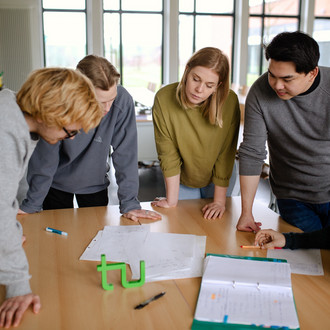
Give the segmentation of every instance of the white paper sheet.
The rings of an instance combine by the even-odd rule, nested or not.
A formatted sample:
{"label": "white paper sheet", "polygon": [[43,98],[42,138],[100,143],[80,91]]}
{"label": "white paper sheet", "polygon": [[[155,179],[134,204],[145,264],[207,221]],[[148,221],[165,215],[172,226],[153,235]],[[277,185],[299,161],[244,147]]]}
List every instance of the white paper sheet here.
{"label": "white paper sheet", "polygon": [[295,250],[285,249],[279,250],[267,250],[267,257],[270,258],[285,259],[290,265],[292,274],[293,273],[307,275],[319,275],[323,276],[324,272],[322,262],[321,253],[319,249],[299,249]]}
{"label": "white paper sheet", "polygon": [[[168,242],[163,248],[156,251],[156,254],[150,253],[150,251],[156,242],[147,241],[143,255],[145,256],[146,264],[146,281],[149,282],[162,280],[175,279],[194,277],[198,277],[202,276],[203,261],[205,256],[206,236],[183,235],[175,234],[167,234],[170,235],[163,238]],[[133,279],[138,278],[139,275],[135,274]],[[158,233],[149,233],[153,235]],[[180,249],[186,250],[181,252]],[[130,263],[132,269],[132,263]]]}
{"label": "white paper sheet", "polygon": [[100,261],[101,254],[106,254],[106,261],[121,262],[129,263],[129,254],[137,251],[143,244],[150,229],[150,225],[144,225],[140,226],[105,226],[104,229],[97,234],[88,246],[80,258],[82,260]]}
{"label": "white paper sheet", "polygon": [[79,260],[90,260],[99,261],[101,254],[105,254],[107,261],[120,262],[124,262],[130,265],[132,273],[132,279],[136,279],[140,278],[140,260],[144,260],[146,269],[146,282],[180,278],[194,277],[198,277],[202,275],[203,260],[205,255],[206,236],[200,236],[181,234],[159,233],[151,233],[148,225],[140,226],[106,226],[103,231],[99,231],[81,256]]}

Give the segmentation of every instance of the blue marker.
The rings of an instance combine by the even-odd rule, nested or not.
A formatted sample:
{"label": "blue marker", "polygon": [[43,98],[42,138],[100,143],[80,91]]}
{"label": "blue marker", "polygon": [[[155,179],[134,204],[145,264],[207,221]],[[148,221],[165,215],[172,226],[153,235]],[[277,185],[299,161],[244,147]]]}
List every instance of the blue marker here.
{"label": "blue marker", "polygon": [[61,235],[68,236],[68,233],[66,232],[55,229],[48,227],[46,227],[46,231],[54,233]]}

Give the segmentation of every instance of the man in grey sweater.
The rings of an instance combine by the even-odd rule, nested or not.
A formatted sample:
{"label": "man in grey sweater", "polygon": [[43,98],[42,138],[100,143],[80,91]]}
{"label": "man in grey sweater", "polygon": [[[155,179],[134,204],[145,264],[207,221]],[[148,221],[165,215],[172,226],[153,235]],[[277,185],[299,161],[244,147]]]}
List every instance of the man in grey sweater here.
{"label": "man in grey sweater", "polygon": [[16,95],[8,89],[0,91],[0,149],[2,153],[2,158],[0,164],[0,284],[6,286],[6,300],[0,305],[0,327],[17,326],[27,308],[32,305],[34,313],[38,313],[41,307],[39,296],[32,293],[29,283],[30,276],[27,259],[22,246],[22,228],[16,217],[18,207],[17,194],[19,183],[25,172],[32,150],[31,139],[38,139],[38,135],[50,144],[54,144],[63,139],[69,138],[73,139],[80,129],[87,131],[98,125],[102,117],[102,110],[96,98],[94,88],[90,81],[83,75],[73,70],[57,68],[44,68],[32,73]]}
{"label": "man in grey sweater", "polygon": [[237,225],[238,230],[258,232],[262,223],[255,221],[252,212],[252,206],[259,180],[262,166],[266,155],[265,145],[267,140],[269,150],[270,170],[270,182],[272,190],[276,197],[280,213],[283,219],[306,232],[318,230],[330,225],[329,209],[330,192],[330,68],[324,67],[318,67],[319,49],[317,42],[309,36],[301,32],[284,32],[275,37],[265,50],[266,58],[269,62],[268,72],[264,74],[252,85],[246,101],[245,112],[244,138],[239,149],[240,180],[241,188],[242,212]]}
{"label": "man in grey sweater", "polygon": [[104,206],[108,205],[108,189],[109,182],[107,174],[109,167],[107,160],[112,146],[113,151],[111,156],[115,169],[116,180],[118,185],[118,197],[120,204],[120,211],[125,217],[138,222],[138,218],[161,219],[160,214],[147,210],[142,210],[137,197],[139,185],[137,153],[137,136],[135,110],[133,100],[129,93],[118,83],[120,76],[116,69],[107,59],[94,55],[88,55],[78,63],[77,69],[88,77],[92,82],[95,88],[97,97],[103,107],[104,116],[99,126],[91,130],[87,134],[81,133],[72,141],[60,141],[55,146],[51,146],[42,140],[39,141],[29,163],[27,179],[29,186],[27,194],[20,207],[20,213],[33,213],[48,209],[73,208],[73,198],[75,194],[79,207]]}

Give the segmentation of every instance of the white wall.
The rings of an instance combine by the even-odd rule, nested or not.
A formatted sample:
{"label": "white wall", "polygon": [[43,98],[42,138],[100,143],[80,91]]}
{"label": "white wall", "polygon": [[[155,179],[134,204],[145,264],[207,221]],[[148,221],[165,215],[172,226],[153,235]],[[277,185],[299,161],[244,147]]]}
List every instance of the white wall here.
{"label": "white wall", "polygon": [[42,32],[41,13],[41,4],[40,0],[0,0],[0,72],[4,70],[3,81],[5,86],[13,90],[17,91],[26,79],[28,74],[33,70],[44,66],[43,57]]}

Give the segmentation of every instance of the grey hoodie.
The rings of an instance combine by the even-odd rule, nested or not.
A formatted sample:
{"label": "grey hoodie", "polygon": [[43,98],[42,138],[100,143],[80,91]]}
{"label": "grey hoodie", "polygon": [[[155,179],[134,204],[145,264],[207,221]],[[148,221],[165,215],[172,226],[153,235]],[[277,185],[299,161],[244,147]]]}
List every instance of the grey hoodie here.
{"label": "grey hoodie", "polygon": [[102,120],[99,126],[87,133],[81,132],[72,140],[63,140],[54,145],[50,145],[41,139],[37,145],[29,163],[27,179],[29,187],[26,197],[22,203],[21,209],[28,213],[38,212],[42,209],[42,205],[50,187],[67,192],[81,194],[95,193],[107,188],[109,181],[107,176],[108,168],[107,159],[112,145],[113,151],[111,156],[115,169],[116,180],[118,185],[118,198],[120,202],[120,210],[122,214],[131,210],[142,208],[137,198],[139,185],[138,176],[137,147],[137,135],[134,103],[131,96],[122,86],[118,86],[117,95],[110,110]]}

